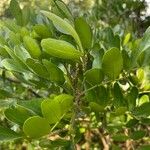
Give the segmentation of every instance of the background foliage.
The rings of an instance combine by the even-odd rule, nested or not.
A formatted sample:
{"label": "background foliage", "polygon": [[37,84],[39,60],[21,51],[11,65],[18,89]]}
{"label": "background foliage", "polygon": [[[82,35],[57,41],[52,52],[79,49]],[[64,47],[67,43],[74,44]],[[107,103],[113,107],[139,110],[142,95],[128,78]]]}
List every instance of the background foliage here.
{"label": "background foliage", "polygon": [[116,0],[111,1],[101,0],[65,1],[67,6],[60,1],[38,1],[12,0],[10,4],[6,0],[6,7],[1,16],[0,29],[0,53],[1,57],[0,66],[0,108],[1,113],[0,130],[0,138],[1,142],[0,149],[77,149],[136,149],[145,150],[150,148],[149,144],[150,104],[149,100],[150,86],[149,70],[150,44],[149,46],[150,38],[149,17],[145,14],[147,5],[145,1],[137,0],[126,0],[128,1]]}

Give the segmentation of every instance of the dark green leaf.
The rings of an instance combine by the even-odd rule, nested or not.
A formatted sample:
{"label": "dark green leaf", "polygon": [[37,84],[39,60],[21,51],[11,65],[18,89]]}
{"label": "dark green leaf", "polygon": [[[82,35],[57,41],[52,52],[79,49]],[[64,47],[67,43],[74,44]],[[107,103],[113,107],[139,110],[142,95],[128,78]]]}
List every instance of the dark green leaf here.
{"label": "dark green leaf", "polygon": [[79,19],[78,17],[75,21],[75,28],[80,38],[82,45],[84,49],[90,49],[92,44],[92,32],[90,27],[85,20],[81,17]]}
{"label": "dark green leaf", "polygon": [[121,72],[121,71],[123,68],[123,59],[121,54],[119,50],[120,49],[114,48],[113,48],[109,50],[104,54],[102,62],[102,69],[105,74],[111,79],[114,80],[118,77]]}
{"label": "dark green leaf", "polygon": [[22,135],[19,134],[8,128],[7,128],[0,126],[0,141],[8,141],[17,139],[22,138]]}

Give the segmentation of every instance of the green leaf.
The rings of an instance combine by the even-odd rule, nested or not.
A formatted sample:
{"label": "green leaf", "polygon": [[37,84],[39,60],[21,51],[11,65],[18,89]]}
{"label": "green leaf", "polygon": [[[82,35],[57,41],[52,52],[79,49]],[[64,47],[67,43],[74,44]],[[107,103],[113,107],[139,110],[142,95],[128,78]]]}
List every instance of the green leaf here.
{"label": "green leaf", "polygon": [[33,28],[37,34],[41,37],[41,39],[47,38],[52,36],[52,34],[46,25],[40,24],[38,24],[33,27]]}
{"label": "green leaf", "polygon": [[22,25],[22,11],[20,7],[18,2],[15,0],[11,0],[10,5],[10,10],[12,14],[15,18],[17,22],[18,25]]}
{"label": "green leaf", "polygon": [[51,62],[47,60],[43,60],[43,63],[47,70],[50,76],[50,80],[53,82],[55,82],[59,84],[63,84],[65,81],[64,75],[62,71],[61,72],[61,68],[60,70],[56,65]]}
{"label": "green leaf", "polygon": [[82,55],[82,53],[77,50],[76,50],[74,46],[67,42],[62,40],[58,40],[50,38],[46,39],[43,39],[41,43],[41,45],[44,51],[54,57],[55,57],[63,59],[68,59],[74,61],[79,61],[79,60]]}
{"label": "green leaf", "polygon": [[49,79],[49,74],[47,70],[44,65],[43,65],[35,60],[31,58],[29,58],[26,60],[26,64],[27,64],[29,68],[32,68],[30,69],[34,71],[33,72],[37,74],[39,76],[46,79]]}
{"label": "green leaf", "polygon": [[78,17],[75,21],[75,28],[80,38],[82,45],[84,49],[90,49],[92,44],[92,32],[90,27],[85,20],[81,17],[79,19]]}
{"label": "green leaf", "polygon": [[148,47],[148,48],[144,50],[138,55],[137,60],[138,64],[143,67],[144,66],[146,66],[150,65],[150,59],[149,61],[150,53],[150,47]]}
{"label": "green leaf", "polygon": [[15,106],[17,107],[12,106],[12,107],[6,109],[4,113],[7,119],[17,124],[22,126],[26,119],[27,119],[32,116],[34,115],[30,112],[30,111],[25,108],[21,106]]}
{"label": "green leaf", "polygon": [[2,66],[4,66],[7,70],[14,71],[22,73],[25,71],[23,68],[12,59],[5,59],[1,62]]}
{"label": "green leaf", "polygon": [[150,145],[143,145],[139,147],[138,150],[150,150]]}
{"label": "green leaf", "polygon": [[144,95],[141,97],[140,98],[138,102],[138,106],[140,106],[145,103],[149,102],[149,96],[148,95]]}
{"label": "green leaf", "polygon": [[37,99],[25,100],[18,100],[17,104],[26,108],[27,109],[28,109],[34,113],[40,116],[42,116],[41,108],[41,104],[43,100],[43,99],[40,98],[40,99],[35,98]]}
{"label": "green leaf", "polygon": [[22,135],[19,134],[8,128],[0,126],[0,141],[8,141],[22,138]]}
{"label": "green leaf", "polygon": [[[57,10],[57,12],[58,10],[61,15],[62,16],[64,17],[62,18],[67,18],[69,20],[73,21],[74,20],[72,15],[69,9],[63,1],[57,0],[55,2],[55,7]],[[52,8],[52,10],[53,10],[53,9]]]}
{"label": "green leaf", "polygon": [[104,112],[105,111],[104,107],[94,102],[90,102],[89,107],[90,105],[91,111],[98,113]]}
{"label": "green leaf", "polygon": [[27,50],[22,46],[16,45],[18,46],[15,46],[14,50],[14,54],[25,64],[27,59],[30,58],[31,58],[31,57]]}
{"label": "green leaf", "polygon": [[71,108],[73,104],[73,97],[70,95],[64,94],[60,94],[62,95],[57,96],[53,99],[48,99],[42,102],[41,107],[43,116],[47,119],[50,124],[53,124],[61,120],[62,118],[69,109],[71,109]]}
{"label": "green leaf", "polygon": [[9,92],[3,89],[0,89],[0,99],[3,99],[12,97],[12,94]]}
{"label": "green leaf", "polygon": [[150,106],[150,103],[145,103],[141,105],[142,106],[137,107],[136,106],[132,112],[133,114],[134,115],[138,117],[142,117],[146,118],[146,117],[150,116],[150,108],[149,110]]}
{"label": "green leaf", "polygon": [[126,45],[129,41],[131,37],[131,34],[130,33],[126,34],[126,35],[123,41],[123,45]]}
{"label": "green leaf", "polygon": [[23,42],[25,47],[28,51],[31,56],[32,57],[36,59],[38,59],[41,55],[41,51],[40,47],[35,39],[34,39],[29,36],[25,36],[23,39]]}
{"label": "green leaf", "polygon": [[24,26],[27,25],[30,20],[30,7],[26,6],[24,6],[24,8],[22,10],[22,23]]}
{"label": "green leaf", "polygon": [[72,24],[70,24],[65,20],[50,12],[45,11],[41,11],[43,14],[51,20],[57,29],[58,30],[63,33],[66,34],[68,34],[72,36],[75,40],[78,45],[79,45],[81,51],[82,49],[82,45],[79,37],[75,30],[71,25]]}
{"label": "green leaf", "polygon": [[127,51],[126,50],[122,50],[123,64],[123,68],[127,70],[131,67],[131,62],[132,64],[131,59],[129,56]]}
{"label": "green leaf", "polygon": [[28,68],[26,64],[25,65],[25,61],[24,63],[21,58],[18,57],[18,54],[15,54],[13,50],[6,46],[4,46],[4,47],[7,52],[11,57],[14,61],[17,67],[18,66],[23,69],[21,70],[24,70],[24,72],[28,71]]}
{"label": "green leaf", "polygon": [[129,120],[126,124],[127,129],[128,128],[132,128],[133,127],[139,123],[139,121],[135,119],[133,119]]}
{"label": "green leaf", "polygon": [[128,93],[126,98],[128,103],[128,107],[130,111],[131,110],[135,108],[136,106],[136,100],[138,97],[138,89],[136,87],[132,87],[131,91]]}
{"label": "green leaf", "polygon": [[[104,85],[97,87],[92,90],[86,92],[86,99],[91,102],[95,102],[100,105],[105,106],[108,104],[109,100],[109,96],[107,95],[109,95],[108,90]],[[86,85],[88,88],[87,89],[91,87],[91,86]]]}
{"label": "green leaf", "polygon": [[95,69],[91,69],[87,71],[86,70],[85,77],[85,81],[89,83],[91,85],[95,85],[99,84],[103,81],[104,77],[102,70],[97,68],[93,68]]}
{"label": "green leaf", "polygon": [[11,43],[13,46],[21,44],[21,42],[20,35],[16,33],[15,35],[15,33],[11,31],[9,34],[9,38]]}
{"label": "green leaf", "polygon": [[28,118],[25,122],[23,126],[23,130],[27,137],[28,136],[31,138],[39,138],[46,135],[50,132],[50,126],[47,120],[44,118],[38,116],[35,116]]}
{"label": "green leaf", "polygon": [[123,68],[123,59],[121,54],[119,50],[120,49],[114,48],[111,49],[107,51],[106,52],[103,57],[102,64],[102,69],[105,74],[111,79],[114,80],[118,77],[121,72]]}
{"label": "green leaf", "polygon": [[129,137],[123,134],[116,134],[118,135],[115,135],[111,138],[115,141],[118,142],[124,142],[129,139]]}
{"label": "green leaf", "polygon": [[58,148],[62,148],[62,149],[67,147],[68,149],[68,147],[71,143],[71,141],[64,139],[49,140],[44,140],[46,139],[42,140],[41,140],[39,144],[40,146],[45,148],[52,149]]}
{"label": "green leaf", "polygon": [[150,48],[150,26],[145,32],[142,39],[140,43],[139,50],[142,51],[146,50],[146,49]]}
{"label": "green leaf", "polygon": [[113,90],[114,92],[113,91],[114,95],[114,106],[118,107],[117,108],[122,106],[126,106],[125,100],[123,94],[119,85],[117,82],[115,82]]}
{"label": "green leaf", "polygon": [[109,48],[115,47],[119,49],[120,49],[120,42],[121,44],[119,35],[114,35],[113,30],[109,27],[107,28],[104,29],[105,36],[104,34],[104,39],[106,47],[106,48],[110,49]]}
{"label": "green leaf", "polygon": [[136,140],[142,139],[146,134],[146,132],[142,130],[138,130],[140,131],[134,131],[130,136],[131,139]]}

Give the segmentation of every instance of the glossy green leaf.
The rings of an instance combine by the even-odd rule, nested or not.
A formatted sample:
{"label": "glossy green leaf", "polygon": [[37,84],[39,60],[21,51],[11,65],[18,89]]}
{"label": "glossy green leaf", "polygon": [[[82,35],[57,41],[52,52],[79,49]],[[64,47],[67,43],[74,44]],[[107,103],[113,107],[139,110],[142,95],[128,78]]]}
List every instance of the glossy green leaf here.
{"label": "glossy green leaf", "polygon": [[29,36],[25,36],[23,39],[23,42],[25,47],[28,51],[31,56],[32,57],[36,59],[40,57],[41,55],[41,51],[40,47],[35,39],[34,39]]}
{"label": "glossy green leaf", "polygon": [[39,138],[46,135],[50,132],[50,126],[47,120],[44,118],[38,116],[35,116],[28,118],[25,122],[23,126],[23,130],[27,137],[28,136],[31,138]]}
{"label": "glossy green leaf", "polygon": [[41,107],[43,116],[47,119],[50,124],[53,124],[61,120],[62,118],[69,109],[71,109],[71,108],[73,104],[73,97],[69,95],[64,94],[60,94],[62,95],[57,96],[53,99],[48,99],[42,102]]}
{"label": "glossy green leaf", "polygon": [[75,28],[80,38],[82,45],[84,49],[90,49],[92,44],[92,32],[90,27],[85,20],[81,17],[79,19],[78,17],[75,21]]}
{"label": "glossy green leaf", "polygon": [[66,34],[68,34],[72,36],[75,40],[78,45],[79,45],[81,51],[82,49],[82,47],[81,42],[78,35],[75,30],[71,25],[72,24],[70,24],[65,20],[50,12],[45,11],[41,11],[43,14],[51,20],[57,29],[58,30],[63,33]]}
{"label": "glossy green leaf", "polygon": [[32,116],[34,115],[30,112],[30,111],[23,107],[19,106],[13,107],[14,106],[11,107],[6,109],[4,113],[6,118],[11,121],[17,124],[22,126],[26,119],[27,119]]}
{"label": "glossy green leaf", "polygon": [[105,74],[111,79],[114,80],[118,77],[121,72],[123,68],[123,59],[121,54],[119,50],[120,49],[114,48],[111,49],[107,51],[106,52],[103,57],[102,64],[102,69]]}
{"label": "glossy green leaf", "polygon": [[61,72],[61,68],[60,70],[56,65],[51,62],[47,60],[43,60],[43,63],[47,70],[50,76],[50,80],[53,82],[55,82],[59,84],[63,84],[65,81],[64,75],[62,71]]}
{"label": "glossy green leaf", "polygon": [[22,138],[22,135],[19,134],[8,128],[0,126],[0,141],[8,141]]}
{"label": "glossy green leaf", "polygon": [[102,70],[97,68],[93,68],[95,69],[91,69],[87,71],[86,70],[85,77],[85,81],[89,83],[91,85],[95,85],[99,84],[103,81],[104,77]]}
{"label": "glossy green leaf", "polygon": [[44,51],[54,57],[55,57],[63,59],[68,59],[74,61],[79,61],[79,60],[82,55],[82,53],[77,50],[76,50],[74,46],[67,42],[62,40],[58,40],[50,38],[46,39],[43,39],[41,43],[41,45]]}

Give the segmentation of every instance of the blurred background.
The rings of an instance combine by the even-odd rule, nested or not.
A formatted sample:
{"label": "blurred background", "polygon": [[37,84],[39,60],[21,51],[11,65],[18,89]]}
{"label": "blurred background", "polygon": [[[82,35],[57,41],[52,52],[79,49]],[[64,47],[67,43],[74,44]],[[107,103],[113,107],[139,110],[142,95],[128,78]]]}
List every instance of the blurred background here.
{"label": "blurred background", "polygon": [[[110,26],[115,28],[115,30],[125,29],[127,33],[132,31],[132,32],[139,36],[143,33],[150,24],[150,0],[63,0],[69,7],[72,13],[76,16],[87,16],[88,14],[88,18],[90,22],[91,25],[96,19],[96,26],[105,27]],[[17,0],[19,1],[22,8],[26,6],[28,6],[37,10],[42,9],[51,9],[52,4],[52,0]],[[9,6],[10,0],[0,0],[0,17],[2,18],[7,17],[11,17],[9,10]]]}

